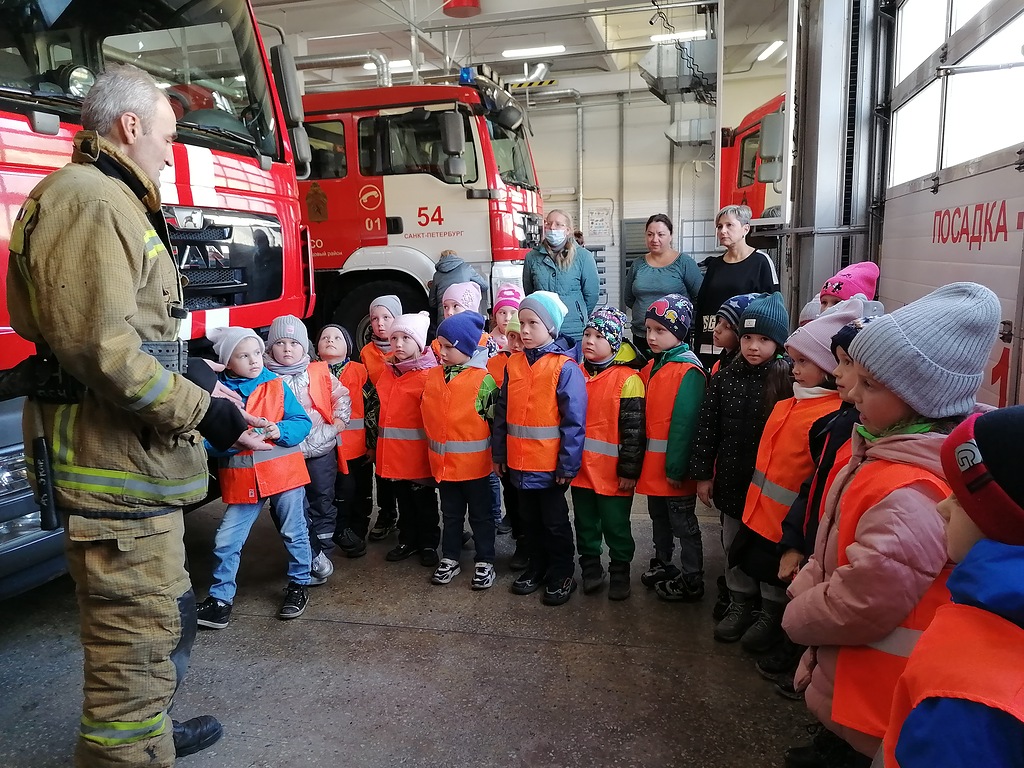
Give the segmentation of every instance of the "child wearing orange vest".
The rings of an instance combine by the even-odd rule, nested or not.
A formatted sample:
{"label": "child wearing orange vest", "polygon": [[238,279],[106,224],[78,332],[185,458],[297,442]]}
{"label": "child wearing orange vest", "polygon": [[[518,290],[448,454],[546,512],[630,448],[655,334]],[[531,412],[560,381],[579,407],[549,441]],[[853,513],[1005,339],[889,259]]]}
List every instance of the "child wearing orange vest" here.
{"label": "child wearing orange vest", "polygon": [[[367,414],[375,416],[378,410],[376,399],[376,384],[386,365],[386,356],[391,353],[390,336],[390,329],[395,319],[403,314],[402,303],[397,295],[382,295],[371,301],[369,309],[371,340],[360,351],[360,360],[367,370],[368,379],[374,388],[367,403]],[[393,482],[381,477],[377,471],[375,479],[378,512],[375,524],[368,534],[369,541],[380,541],[388,537],[395,529],[398,516],[397,500]],[[376,426],[366,423],[367,428]]]}
{"label": "child wearing orange vest", "polygon": [[353,347],[350,333],[340,325],[328,324],[321,329],[317,338],[317,355],[328,367],[330,371],[348,390],[351,403],[351,416],[339,438],[342,463],[335,483],[334,500],[338,513],[333,540],[348,558],[356,558],[365,554],[373,501],[373,462],[367,455],[365,428],[366,399],[372,389],[365,366],[348,358]]}
{"label": "child wearing orange vest", "polygon": [[467,511],[475,545],[475,568],[471,586],[475,590],[489,589],[495,581],[494,559],[495,523],[492,511],[490,431],[497,386],[485,366],[487,350],[478,344],[484,325],[484,318],[474,311],[449,316],[437,327],[442,366],[428,371],[421,407],[428,443],[431,472],[438,484],[443,522],[441,561],[431,578],[432,584],[445,585],[461,572],[459,560]]}
{"label": "child wearing orange vest", "polygon": [[1001,318],[1000,301],[988,288],[972,283],[954,283],[866,324],[849,346],[857,381],[848,393],[861,415],[851,443],[852,459],[832,476],[812,557],[792,582],[782,626],[793,642],[808,646],[794,680],[812,713],[825,726],[810,745],[789,750],[786,765],[804,765],[827,754],[850,765],[867,765],[878,750],[889,719],[896,684],[919,634],[928,626],[938,606],[949,602],[943,522],[934,506],[951,492],[940,463],[940,448],[946,435],[975,408],[975,401]]}
{"label": "child wearing orange vest", "polygon": [[399,505],[399,544],[385,555],[388,562],[397,562],[418,554],[422,566],[433,567],[438,565],[437,547],[440,537],[437,497],[429,460],[428,443],[421,410],[421,403],[429,371],[439,363],[425,341],[430,321],[428,312],[401,315],[392,323],[390,331],[391,352],[376,384],[378,399],[373,428],[367,430],[368,445],[374,448],[378,476],[393,481]]}
{"label": "child wearing orange vest", "polygon": [[[528,563],[528,554],[524,539],[525,535],[519,512],[518,491],[512,483],[509,474],[500,475],[501,490],[504,502],[505,514],[502,523],[512,535],[515,542],[515,550],[509,562],[509,568],[514,571],[523,571]],[[487,360],[487,367],[500,390],[505,380],[505,374],[508,360],[514,353],[522,353],[524,349],[517,310],[506,322],[504,332],[506,337],[505,348]],[[501,531],[500,525],[496,532]]]}
{"label": "child wearing orange vest", "polygon": [[644,366],[645,358],[623,335],[628,319],[620,310],[607,306],[597,308],[591,313],[584,331],[582,348],[587,391],[586,435],[581,469],[571,485],[577,546],[585,594],[597,593],[604,584],[604,573],[601,562],[602,538],[607,544],[610,555],[608,599],[623,600],[630,595],[630,565],[636,550],[629,519],[634,489],[641,473],[646,442],[644,383],[638,372]]}
{"label": "child wearing orange vest", "polygon": [[327,363],[310,361],[308,332],[301,320],[291,314],[275,318],[268,330],[266,368],[282,378],[312,421],[311,430],[300,446],[310,480],[306,486],[307,518],[310,529],[310,543],[313,554],[312,573],[314,580],[327,579],[334,571],[330,558],[335,546],[333,538],[337,522],[337,508],[334,503],[334,490],[339,468],[339,437],[351,417],[351,402],[349,392],[330,371]]}
{"label": "child wearing orange vest", "polygon": [[277,615],[282,619],[291,619],[303,614],[308,601],[307,587],[316,581],[311,578],[312,555],[304,509],[304,487],[309,478],[299,446],[309,433],[312,422],[289,388],[274,374],[264,368],[264,341],[251,329],[230,327],[209,330],[208,335],[220,362],[226,366],[219,378],[224,385],[239,394],[250,414],[268,419],[263,435],[275,448],[268,451],[236,451],[218,452],[207,444],[207,453],[218,458],[218,474],[222,497],[227,506],[215,536],[213,581],[207,599],[196,608],[198,625],[213,629],[222,629],[228,626],[235,593],[240,554],[252,526],[268,498],[275,507],[276,521],[288,554],[288,583],[285,599]]}
{"label": "child wearing orange vest", "polygon": [[583,373],[576,363],[576,343],[559,338],[559,332],[568,310],[556,294],[538,290],[525,298],[520,307],[519,317],[524,353],[511,355],[495,411],[492,445],[494,468],[499,475],[507,473],[519,493],[520,513],[525,534],[523,544],[529,553],[527,569],[510,587],[514,594],[527,595],[544,587],[543,603],[550,605],[566,604],[576,587],[573,536],[565,493],[568,485],[580,470],[585,436],[584,422],[587,406],[587,393]]}
{"label": "child wearing orange vest", "polygon": [[741,526],[728,553],[729,563],[738,566],[747,577],[737,589],[752,605],[760,592],[761,602],[754,621],[741,636],[742,648],[751,653],[760,654],[771,650],[782,641],[781,621],[787,600],[784,583],[779,578],[782,524],[791,507],[799,497],[802,484],[814,472],[814,458],[811,445],[811,429],[819,419],[832,416],[840,409],[841,399],[830,371],[835,367],[830,343],[836,332],[855,318],[854,311],[829,313],[796,330],[787,340],[785,347],[793,363],[793,397],[775,403],[759,442],[755,470],[747,492]]}
{"label": "child wearing orange vest", "polygon": [[953,493],[937,507],[946,524],[947,554],[955,565],[947,581],[953,603],[941,606],[915,648],[898,683],[884,740],[885,768],[920,768],[938,766],[995,766],[1017,768],[1024,766],[1024,581],[1024,475],[1021,471],[1019,444],[1024,431],[1024,407],[1017,406],[970,417],[950,434],[941,449],[942,465]]}
{"label": "child wearing orange vest", "polygon": [[[696,503],[695,484],[689,475],[689,458],[698,415],[705,391],[706,375],[699,359],[686,343],[693,320],[693,304],[683,294],[669,294],[656,300],[648,307],[645,317],[646,341],[654,357],[643,370],[646,383],[646,451],[637,490],[648,497],[648,512],[652,522],[655,555],[640,581],[649,588],[660,588],[658,595],[667,600],[697,601],[703,597],[703,550],[699,525],[695,513]],[[675,539],[679,540],[681,570],[672,564]]]}
{"label": "child wearing orange vest", "polygon": [[[474,282],[464,282],[451,285],[443,294],[442,309],[444,319],[463,312],[472,312],[478,314],[482,298],[481,287]],[[487,333],[483,332],[479,340],[479,345],[487,349],[488,357],[495,355],[498,350],[497,342]],[[440,344],[436,338],[431,343],[431,349],[440,362]]]}

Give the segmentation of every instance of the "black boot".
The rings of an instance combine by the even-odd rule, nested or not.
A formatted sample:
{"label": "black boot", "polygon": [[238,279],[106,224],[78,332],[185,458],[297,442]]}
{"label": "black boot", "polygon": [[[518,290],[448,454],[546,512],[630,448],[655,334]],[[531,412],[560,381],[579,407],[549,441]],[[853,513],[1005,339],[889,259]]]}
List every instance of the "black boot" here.
{"label": "black boot", "polygon": [[870,758],[858,752],[849,744],[820,724],[808,727],[808,731],[813,734],[811,744],[786,750],[784,763],[787,768],[869,768],[872,762]]}
{"label": "black boot", "polygon": [[630,584],[630,563],[611,561],[609,568],[609,581],[608,598],[611,600],[623,600],[629,597],[631,593]]}
{"label": "black boot", "polygon": [[720,621],[725,615],[731,602],[730,594],[726,582],[725,576],[723,575],[718,577],[717,582],[718,593],[716,602],[713,607],[712,614],[715,621]]}
{"label": "black boot", "polygon": [[738,641],[752,624],[754,620],[754,605],[753,596],[744,595],[740,593],[731,593],[731,603],[723,619],[715,626],[714,637],[716,641],[729,643]]}
{"label": "black boot", "polygon": [[769,600],[763,599],[761,608],[757,613],[754,622],[744,634],[742,638],[742,647],[748,652],[757,654],[768,652],[783,640],[784,634],[781,626],[786,604]]}
{"label": "black boot", "polygon": [[579,563],[582,571],[583,587],[584,594],[592,594],[598,592],[604,586],[604,570],[599,556],[590,556],[582,555],[579,559]]}
{"label": "black boot", "polygon": [[203,715],[181,722],[173,721],[173,739],[176,755],[179,758],[187,756],[203,750],[214,744],[221,738],[223,731],[221,724],[213,717],[208,715]]}

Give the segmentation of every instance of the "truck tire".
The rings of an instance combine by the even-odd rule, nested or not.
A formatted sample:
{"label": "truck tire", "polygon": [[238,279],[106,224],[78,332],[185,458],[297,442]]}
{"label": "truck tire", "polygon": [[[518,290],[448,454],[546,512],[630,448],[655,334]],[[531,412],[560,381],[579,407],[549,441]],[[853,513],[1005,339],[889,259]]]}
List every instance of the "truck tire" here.
{"label": "truck tire", "polygon": [[384,295],[397,295],[405,313],[413,313],[427,310],[427,301],[424,292],[405,283],[392,280],[377,280],[357,286],[339,297],[334,311],[333,322],[343,326],[351,333],[356,344],[360,348],[370,341],[369,314],[369,304],[375,298]]}

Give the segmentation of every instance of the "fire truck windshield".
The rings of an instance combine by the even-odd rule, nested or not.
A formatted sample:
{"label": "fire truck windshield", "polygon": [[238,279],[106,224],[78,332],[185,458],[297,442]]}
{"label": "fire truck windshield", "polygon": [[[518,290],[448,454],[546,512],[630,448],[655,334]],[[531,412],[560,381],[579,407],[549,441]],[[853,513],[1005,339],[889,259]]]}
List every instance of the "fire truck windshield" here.
{"label": "fire truck windshield", "polygon": [[537,184],[528,144],[521,128],[515,131],[504,128],[488,116],[487,123],[495,157],[502,180],[506,183],[536,190]]}
{"label": "fire truck windshield", "polygon": [[131,63],[151,73],[168,95],[179,121],[179,135],[183,141],[234,151],[279,156],[279,146],[266,74],[246,0],[4,0],[0,5],[0,99],[45,105],[77,119],[79,104],[94,80],[94,73],[111,64]]}

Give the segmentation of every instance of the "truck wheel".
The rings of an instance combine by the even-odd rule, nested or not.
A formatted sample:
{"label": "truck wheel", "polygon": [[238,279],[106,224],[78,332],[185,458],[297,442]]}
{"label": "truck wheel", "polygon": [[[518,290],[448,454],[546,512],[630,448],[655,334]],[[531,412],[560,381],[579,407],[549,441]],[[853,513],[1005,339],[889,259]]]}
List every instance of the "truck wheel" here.
{"label": "truck wheel", "polygon": [[363,284],[344,294],[339,300],[332,321],[349,329],[358,348],[369,342],[371,335],[369,323],[369,303],[378,296],[394,294],[398,297],[405,313],[413,313],[427,309],[426,297],[421,290],[417,290],[404,283],[388,280],[380,280]]}

